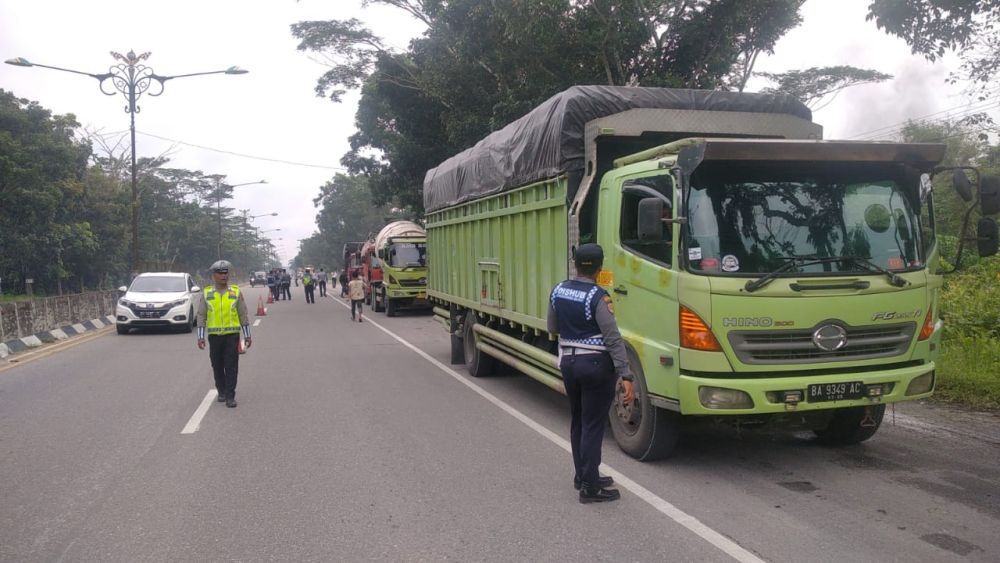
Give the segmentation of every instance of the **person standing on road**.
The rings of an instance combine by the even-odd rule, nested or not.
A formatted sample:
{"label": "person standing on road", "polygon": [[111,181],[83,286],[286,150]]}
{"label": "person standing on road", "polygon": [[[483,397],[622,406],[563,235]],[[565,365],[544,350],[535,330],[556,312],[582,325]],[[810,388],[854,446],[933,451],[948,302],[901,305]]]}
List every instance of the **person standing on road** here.
{"label": "person standing on road", "polygon": [[321,298],[326,296],[327,281],[328,276],[323,267],[321,267],[317,276],[318,284]]}
{"label": "person standing on road", "polygon": [[291,283],[291,276],[286,269],[281,269],[281,289],[282,299],[292,300],[290,289]]}
{"label": "person standing on road", "polygon": [[231,265],[228,261],[220,260],[211,265],[213,285],[205,289],[196,303],[197,333],[197,347],[203,350],[206,345],[206,332],[209,348],[210,358],[217,390],[219,403],[225,401],[227,407],[236,408],[235,391],[237,383],[239,356],[239,343],[241,332],[248,350],[252,344],[248,310],[243,296],[237,285],[229,285],[229,272]]}
{"label": "person standing on road", "polygon": [[342,298],[347,296],[348,286],[348,276],[346,268],[339,274],[339,280],[341,287],[341,296]]}
{"label": "person standing on road", "polygon": [[[362,308],[365,296],[365,284],[364,280],[360,279],[358,270],[351,273],[353,279],[347,284],[349,296],[351,300],[351,313],[352,321],[356,319],[358,322],[362,322]],[[357,313],[355,316],[355,310]]]}
{"label": "person standing on road", "polygon": [[271,294],[272,299],[276,301],[278,298],[277,288],[279,283],[279,280],[276,273],[273,267],[268,273],[266,279],[266,284]]}
{"label": "person standing on road", "polygon": [[612,300],[606,291],[595,283],[603,262],[603,250],[598,244],[584,244],[577,249],[574,259],[578,277],[558,283],[551,292],[547,323],[548,332],[558,334],[560,369],[571,410],[571,445],[575,469],[574,486],[578,491],[580,503],[607,502],[621,498],[618,490],[609,488],[613,483],[613,478],[599,475],[598,469],[601,462],[601,448],[610,407],[615,397],[618,378],[622,380],[624,403],[631,403],[634,399],[633,379],[624,342],[617,327]]}
{"label": "person standing on road", "polygon": [[305,293],[306,302],[315,304],[315,281],[313,274],[309,268],[306,268],[303,277],[303,285]]}

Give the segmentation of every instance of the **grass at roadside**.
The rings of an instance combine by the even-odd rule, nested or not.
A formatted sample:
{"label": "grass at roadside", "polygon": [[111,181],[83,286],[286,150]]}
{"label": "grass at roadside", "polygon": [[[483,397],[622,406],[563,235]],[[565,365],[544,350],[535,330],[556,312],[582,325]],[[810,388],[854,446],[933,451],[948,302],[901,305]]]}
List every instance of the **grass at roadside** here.
{"label": "grass at roadside", "polygon": [[936,372],[937,380],[935,396],[938,400],[960,403],[975,409],[1000,410],[1000,340],[978,337],[952,337],[944,341],[939,359],[940,367]]}

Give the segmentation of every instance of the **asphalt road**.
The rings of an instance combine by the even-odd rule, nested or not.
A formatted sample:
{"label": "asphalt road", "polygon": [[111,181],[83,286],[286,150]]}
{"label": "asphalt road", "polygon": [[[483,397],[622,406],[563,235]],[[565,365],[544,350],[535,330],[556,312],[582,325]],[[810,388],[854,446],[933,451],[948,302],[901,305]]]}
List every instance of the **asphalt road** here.
{"label": "asphalt road", "polygon": [[[572,487],[572,462],[564,448],[569,419],[564,397],[529,379],[512,373],[484,379],[470,379],[462,366],[450,367],[445,331],[427,315],[371,316],[371,322],[352,323],[340,299],[326,298],[307,306],[300,288],[293,288],[293,301],[273,303],[254,331],[254,346],[242,358],[236,410],[213,402],[193,433],[182,433],[213,387],[207,352],[197,350],[193,335],[157,333],[108,334],[0,370],[0,561],[638,561],[1000,561],[1000,420],[919,405],[900,406],[871,441],[854,447],[822,447],[806,435],[695,426],[670,460],[642,464],[621,453],[609,438],[604,461],[624,486],[621,502],[581,506]],[[252,312],[263,289],[247,289]]]}

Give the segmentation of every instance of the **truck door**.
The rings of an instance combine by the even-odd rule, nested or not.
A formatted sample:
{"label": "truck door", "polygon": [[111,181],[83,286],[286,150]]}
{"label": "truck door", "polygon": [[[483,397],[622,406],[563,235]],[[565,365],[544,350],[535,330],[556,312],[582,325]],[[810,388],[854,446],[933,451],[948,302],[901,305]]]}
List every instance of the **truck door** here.
{"label": "truck door", "polygon": [[[609,271],[603,280],[613,299],[617,321],[624,338],[629,342],[639,357],[649,390],[652,394],[677,398],[678,318],[678,285],[676,247],[673,243],[680,235],[678,226],[662,220],[672,218],[675,201],[675,181],[669,173],[658,171],[618,179],[602,187],[602,210],[617,210],[614,225],[609,221],[602,224],[610,226],[602,231],[606,253],[604,269]],[[648,216],[651,207],[657,210],[662,228],[658,233],[650,231]],[[646,231],[640,230],[640,207],[647,213]],[[655,205],[658,199],[662,206]]]}

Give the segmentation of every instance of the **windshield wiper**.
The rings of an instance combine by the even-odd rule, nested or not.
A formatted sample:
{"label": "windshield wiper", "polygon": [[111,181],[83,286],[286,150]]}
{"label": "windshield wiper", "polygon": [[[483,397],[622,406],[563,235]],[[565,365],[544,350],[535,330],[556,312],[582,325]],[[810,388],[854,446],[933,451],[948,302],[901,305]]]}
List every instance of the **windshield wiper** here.
{"label": "windshield wiper", "polygon": [[894,273],[884,269],[873,263],[867,258],[856,256],[841,256],[819,257],[812,255],[790,256],[785,258],[787,262],[775,270],[756,280],[749,280],[743,288],[748,292],[756,291],[776,278],[781,274],[791,271],[794,267],[837,262],[849,262],[869,272],[882,274],[888,277],[890,284],[896,287],[902,287],[908,284],[906,280]]}
{"label": "windshield wiper", "polygon": [[883,268],[872,262],[867,258],[856,256],[844,256],[843,259],[853,262],[854,264],[863,268],[870,272],[877,273],[887,276],[890,284],[896,287],[902,287],[910,283],[900,276],[890,271]]}
{"label": "windshield wiper", "polygon": [[793,255],[781,258],[787,261],[778,268],[755,280],[750,280],[745,284],[744,289],[748,292],[753,292],[769,283],[781,274],[788,272],[797,267],[814,264],[819,264],[834,261],[828,258],[820,258],[814,255]]}

